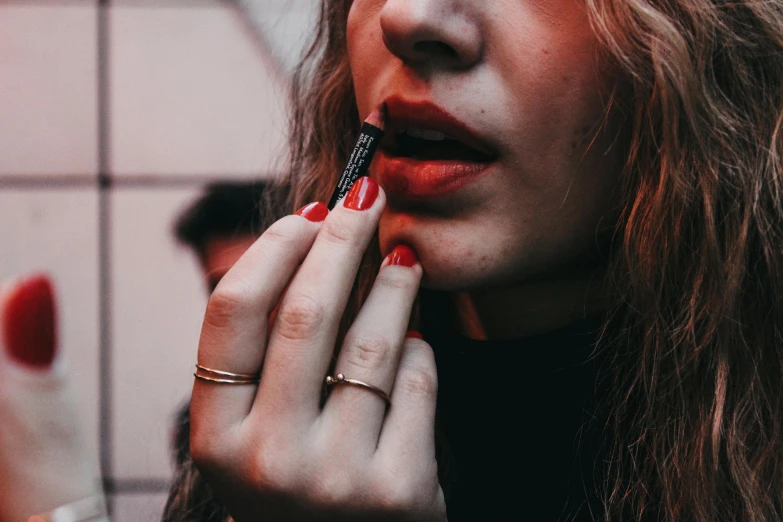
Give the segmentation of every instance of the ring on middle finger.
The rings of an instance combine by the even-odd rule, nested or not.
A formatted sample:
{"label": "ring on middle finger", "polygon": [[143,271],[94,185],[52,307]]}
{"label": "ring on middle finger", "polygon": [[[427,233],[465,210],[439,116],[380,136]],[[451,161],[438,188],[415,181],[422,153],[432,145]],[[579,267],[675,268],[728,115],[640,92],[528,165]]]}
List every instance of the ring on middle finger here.
{"label": "ring on middle finger", "polygon": [[339,384],[350,385],[366,389],[380,396],[385,401],[387,409],[391,404],[389,395],[384,391],[377,387],[359,380],[346,378],[342,373],[338,373],[335,377],[329,376],[326,377],[325,382],[328,387]]}

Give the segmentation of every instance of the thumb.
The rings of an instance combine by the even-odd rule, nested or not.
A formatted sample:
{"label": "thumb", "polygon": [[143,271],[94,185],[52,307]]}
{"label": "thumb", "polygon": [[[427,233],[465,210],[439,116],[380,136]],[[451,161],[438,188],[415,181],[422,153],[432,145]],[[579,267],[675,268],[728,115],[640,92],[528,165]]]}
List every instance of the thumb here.
{"label": "thumb", "polygon": [[0,417],[3,421],[0,425],[0,490],[4,499],[0,504],[0,522],[17,521],[101,493],[96,459],[86,452],[85,433],[70,386],[66,369],[57,353],[56,310],[53,285],[46,276],[34,275],[0,289]]}
{"label": "thumb", "polygon": [[19,282],[0,294],[0,311],[2,311],[2,343],[5,353],[16,363],[31,369],[45,369],[51,366],[55,356],[57,346],[56,315],[53,286],[48,278],[42,275],[35,275]]}

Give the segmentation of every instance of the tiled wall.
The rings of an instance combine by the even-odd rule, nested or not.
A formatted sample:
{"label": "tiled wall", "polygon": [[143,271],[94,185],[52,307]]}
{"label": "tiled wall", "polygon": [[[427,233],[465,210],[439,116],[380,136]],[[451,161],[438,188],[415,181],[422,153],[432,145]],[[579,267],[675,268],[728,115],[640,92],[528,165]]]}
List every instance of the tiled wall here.
{"label": "tiled wall", "polygon": [[99,450],[115,521],[128,522],[158,519],[171,474],[168,450],[172,411],[188,397],[200,324],[206,299],[197,264],[188,251],[176,246],[171,235],[171,220],[212,180],[275,176],[285,165],[281,158],[285,140],[287,77],[300,50],[318,0],[0,0],[0,281],[39,269],[51,274],[57,286],[61,320],[61,348],[69,362],[93,448]]}

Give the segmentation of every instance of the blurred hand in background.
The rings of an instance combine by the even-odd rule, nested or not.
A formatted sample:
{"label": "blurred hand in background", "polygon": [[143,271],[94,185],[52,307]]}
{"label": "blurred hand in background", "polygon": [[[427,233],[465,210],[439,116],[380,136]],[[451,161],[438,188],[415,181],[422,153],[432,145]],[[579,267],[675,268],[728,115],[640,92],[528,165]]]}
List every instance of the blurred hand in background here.
{"label": "blurred hand in background", "polygon": [[0,284],[0,411],[0,522],[24,521],[33,515],[46,512],[85,499],[102,495],[97,455],[92,455],[87,448],[84,425],[77,415],[77,409],[70,386],[63,354],[57,352],[56,305],[52,285],[46,277],[35,276],[10,284]]}

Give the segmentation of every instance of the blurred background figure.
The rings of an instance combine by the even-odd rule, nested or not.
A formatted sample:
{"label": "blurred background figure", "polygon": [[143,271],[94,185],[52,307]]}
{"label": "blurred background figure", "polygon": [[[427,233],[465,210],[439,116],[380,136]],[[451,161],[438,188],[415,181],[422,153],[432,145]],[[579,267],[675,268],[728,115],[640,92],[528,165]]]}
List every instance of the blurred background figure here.
{"label": "blurred background figure", "polygon": [[208,293],[213,291],[222,277],[250,246],[260,234],[261,211],[260,207],[266,186],[263,181],[242,183],[221,182],[210,185],[202,196],[189,207],[177,220],[175,234],[178,241],[192,250],[201,266]]}
{"label": "blurred background figure", "polygon": [[0,281],[35,272],[49,273],[57,289],[61,346],[73,376],[73,391],[87,427],[87,444],[98,454],[108,501],[114,522],[138,522],[160,519],[172,478],[170,452],[172,413],[189,397],[196,347],[205,304],[205,269],[214,283],[231,260],[214,258],[213,251],[239,256],[239,242],[227,250],[208,240],[200,246],[183,239],[198,255],[172,242],[171,230],[178,217],[214,182],[253,184],[258,180],[271,180],[285,169],[286,113],[289,75],[304,45],[317,4],[316,0],[111,0],[29,0],[0,3],[0,98]]}
{"label": "blurred background figure", "polygon": [[[213,184],[177,218],[174,234],[179,243],[190,248],[200,265],[208,295],[212,292],[225,274],[261,234],[262,205],[266,194],[267,185],[263,180],[243,183],[219,182]],[[190,424],[189,401],[185,401],[173,418],[172,453],[179,484],[188,484],[188,490],[172,490],[164,512],[164,520],[179,520],[181,513],[188,513],[191,520],[205,522],[226,520],[228,514],[216,500],[209,486],[203,481],[190,456],[189,445]]]}

